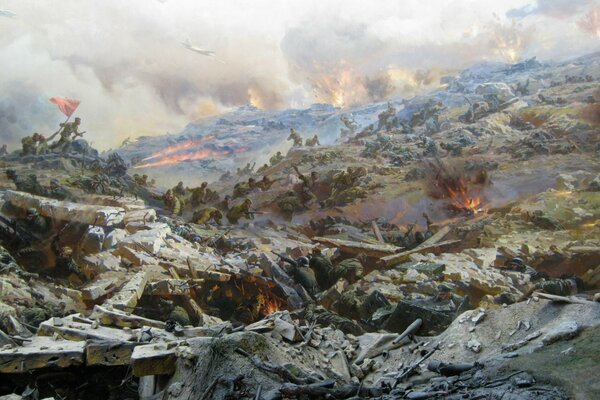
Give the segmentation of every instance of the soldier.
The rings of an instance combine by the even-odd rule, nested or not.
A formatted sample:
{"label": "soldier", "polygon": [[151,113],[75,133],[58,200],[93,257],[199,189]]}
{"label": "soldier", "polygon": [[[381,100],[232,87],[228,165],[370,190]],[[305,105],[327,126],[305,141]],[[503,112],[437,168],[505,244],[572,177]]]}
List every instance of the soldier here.
{"label": "soldier", "polygon": [[217,225],[221,225],[221,219],[224,217],[221,211],[214,207],[209,207],[202,210],[195,212],[192,218],[192,222],[199,225],[208,224],[209,221],[214,221]]}
{"label": "soldier", "polygon": [[317,248],[314,248],[309,263],[309,265],[313,270],[318,284],[320,288],[327,289],[333,285],[330,281],[330,273],[333,268],[331,261],[329,258],[322,254],[321,250]]}
{"label": "soldier", "polygon": [[315,171],[311,172],[310,178],[299,172],[298,168],[295,166],[293,167],[302,183],[301,196],[302,201],[305,206],[315,201],[317,201],[317,197],[314,192],[319,178],[319,174]]}
{"label": "soldier", "polygon": [[277,151],[277,153],[271,157],[269,161],[271,166],[273,166],[281,162],[284,158],[280,151]]}
{"label": "soldier", "polygon": [[[78,130],[81,120],[78,116],[73,122],[63,123],[60,124],[60,138],[58,142],[53,143],[50,147],[51,150],[58,148],[63,152],[67,150],[70,145],[75,137],[82,136],[86,131],[80,132]],[[73,138],[70,136],[73,135]]]}
{"label": "soldier", "polygon": [[575,276],[571,276],[566,278],[560,278],[544,280],[535,284],[535,289],[546,293],[555,295],[560,296],[568,296],[576,294],[584,290],[583,281],[579,278]]}
{"label": "soldier", "polygon": [[277,180],[271,180],[268,175],[264,175],[261,181],[260,181],[256,183],[256,187],[260,188],[262,191],[266,191],[270,189],[271,187]]}
{"label": "soldier", "polygon": [[347,170],[338,173],[334,175],[332,182],[332,197],[335,197],[336,194],[341,192],[353,186],[354,182],[354,167],[347,167]]}
{"label": "soldier", "polygon": [[47,196],[47,192],[45,188],[37,181],[37,176],[34,174],[30,174],[24,178],[17,175],[15,170],[11,169],[7,169],[6,174],[7,178],[13,181],[15,185],[17,190],[37,195],[43,196]]}
{"label": "soldier", "polygon": [[301,202],[294,191],[288,191],[287,193],[279,198],[277,202],[277,205],[283,215],[287,221],[292,221],[293,216],[294,212],[302,208]]}
{"label": "soldier", "polygon": [[3,144],[0,148],[0,156],[3,156],[8,155],[7,145],[5,144]]}
{"label": "soldier", "polygon": [[292,140],[293,142],[293,147],[301,147],[302,145],[302,138],[294,128],[291,128],[290,130],[290,134],[287,139],[288,141]]}
{"label": "soldier", "polygon": [[309,259],[304,256],[294,260],[283,255],[278,255],[282,260],[287,262],[290,266],[286,271],[295,282],[299,284],[314,298],[321,290],[317,282],[314,271],[309,266]]}
{"label": "soldier", "polygon": [[48,197],[54,198],[54,199],[71,201],[74,199],[74,195],[68,190],[61,185],[57,179],[51,179],[50,186],[48,192]]}
{"label": "soldier", "polygon": [[36,143],[34,138],[37,133],[33,133],[35,134],[32,136],[27,136],[21,139],[22,147],[22,152],[21,154],[22,156],[35,154],[35,143]]}
{"label": "soldier", "polygon": [[393,128],[394,122],[394,118],[397,112],[397,110],[393,107],[391,103],[388,102],[387,109],[378,115],[378,130],[384,129],[389,131]]}
{"label": "soldier", "polygon": [[253,215],[254,214],[250,212],[250,208],[253,202],[249,199],[245,199],[242,203],[238,205],[233,207],[227,212],[226,216],[228,220],[231,224],[235,224],[242,218],[250,219],[254,219]]}
{"label": "soldier", "polygon": [[182,181],[179,181],[177,185],[171,189],[173,194],[177,196],[185,196],[186,194],[186,189]]}
{"label": "soldier", "polygon": [[241,182],[237,183],[234,187],[233,195],[233,199],[245,196],[248,194],[253,190],[257,188],[256,180],[253,177],[249,178],[247,182]]}
{"label": "soldier", "polygon": [[180,198],[174,195],[171,189],[168,189],[163,196],[163,199],[166,210],[173,216],[177,216],[181,215],[183,210],[183,206],[182,202]]}
{"label": "soldier", "polygon": [[225,195],[224,199],[219,203],[218,207],[219,207],[221,211],[226,212],[228,212],[231,206],[231,202],[232,198],[230,195]]}
{"label": "soldier", "polygon": [[309,147],[321,146],[320,145],[319,136],[316,134],[311,138],[306,140],[305,145]]}
{"label": "soldier", "polygon": [[265,163],[264,165],[258,168],[256,172],[259,174],[263,173],[270,168],[268,164]]}
{"label": "soldier", "polygon": [[36,208],[29,208],[26,212],[25,223],[26,227],[30,232],[39,236],[43,236],[49,233],[52,227],[51,221],[40,214]]}
{"label": "soldier", "polygon": [[33,139],[35,143],[35,148],[34,153],[37,155],[44,154],[48,153],[48,144],[46,138],[42,135],[38,133],[34,133],[33,138]]}
{"label": "soldier", "polygon": [[83,273],[73,258],[73,251],[71,247],[67,246],[62,246],[62,247],[58,245],[58,240],[54,240],[52,248],[55,255],[56,259],[55,269],[58,274],[68,277],[72,275],[76,276],[81,282],[85,282],[88,280],[87,276]]}
{"label": "soldier", "polygon": [[197,207],[201,204],[205,204],[206,202],[207,187],[208,183],[206,182],[202,182],[201,186],[193,189],[192,191],[191,200],[191,204],[193,207]]}

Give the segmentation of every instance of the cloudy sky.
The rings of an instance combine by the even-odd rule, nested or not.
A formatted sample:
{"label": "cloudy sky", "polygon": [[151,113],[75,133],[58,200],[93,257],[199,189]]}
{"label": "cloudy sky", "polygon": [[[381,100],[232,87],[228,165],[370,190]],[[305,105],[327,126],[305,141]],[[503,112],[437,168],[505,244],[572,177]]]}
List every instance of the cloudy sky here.
{"label": "cloudy sky", "polygon": [[[398,96],[409,96],[436,86],[440,76],[480,61],[515,61],[535,55],[542,60],[559,60],[598,50],[600,39],[600,14],[594,0],[360,0],[228,0],[218,1],[180,0],[0,0],[0,77],[0,140],[14,148],[22,136],[36,131],[50,135],[63,118],[47,98],[54,96],[65,96],[82,100],[78,113],[93,145],[102,149],[118,146],[124,138],[178,132],[190,121],[223,112],[248,103],[267,109],[303,107],[315,102],[329,102],[343,107]],[[180,42],[187,40],[195,46],[215,51],[215,58],[188,51]]]}

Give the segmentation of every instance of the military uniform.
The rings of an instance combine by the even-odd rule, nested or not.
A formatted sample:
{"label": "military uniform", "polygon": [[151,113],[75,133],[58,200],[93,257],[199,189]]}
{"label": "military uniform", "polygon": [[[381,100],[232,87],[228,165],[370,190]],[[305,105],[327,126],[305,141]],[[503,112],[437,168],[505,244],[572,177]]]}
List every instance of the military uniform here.
{"label": "military uniform", "polygon": [[319,146],[320,146],[320,142],[318,137],[319,136],[315,134],[312,138],[306,140],[305,144],[310,147]]}
{"label": "military uniform", "polygon": [[23,156],[33,154],[35,154],[35,146],[36,142],[32,136],[26,136],[21,140],[22,146],[22,154]]}
{"label": "military uniform", "polygon": [[226,215],[227,219],[231,224],[235,224],[242,218],[253,219],[253,216],[250,212],[250,207],[252,203],[248,198],[244,202],[236,206],[232,207]]}
{"label": "military uniform", "polygon": [[47,196],[47,190],[39,183],[35,174],[30,174],[25,177],[20,176],[16,174],[15,170],[7,169],[6,174],[7,178],[13,181],[15,185],[17,190],[37,195],[43,196]]}
{"label": "military uniform", "polygon": [[177,196],[185,196],[186,194],[186,190],[183,184],[183,182],[179,182],[176,186],[172,188],[172,193]]}
{"label": "military uniform", "polygon": [[207,183],[203,182],[200,187],[194,188],[192,191],[191,200],[191,204],[194,208],[202,204],[206,203]]}
{"label": "military uniform", "polygon": [[309,265],[313,270],[315,274],[318,285],[325,290],[332,286],[334,282],[331,282],[330,275],[333,266],[329,258],[319,252],[311,256]]}
{"label": "military uniform", "polygon": [[291,128],[289,137],[287,139],[288,141],[291,140],[293,141],[293,147],[298,147],[302,146],[302,138],[294,128]]}
{"label": "military uniform", "polygon": [[222,212],[216,208],[212,207],[208,207],[195,213],[191,221],[199,225],[206,224],[211,220],[220,225],[221,224],[221,220],[223,216]]}
{"label": "military uniform", "polygon": [[85,132],[79,132],[78,129],[81,120],[76,117],[75,121],[61,124],[60,138],[58,142],[53,143],[50,147],[52,149],[60,148],[62,152],[66,151],[72,142],[73,138],[71,137],[72,135],[75,137],[80,136]]}
{"label": "military uniform", "polygon": [[181,215],[183,210],[183,203],[181,199],[173,194],[171,190],[167,190],[163,197],[164,204],[166,209],[171,215],[176,216]]}
{"label": "military uniform", "polygon": [[273,166],[281,162],[284,158],[280,151],[277,152],[277,153],[270,158],[270,165]]}
{"label": "military uniform", "polygon": [[288,221],[292,220],[294,212],[300,209],[301,205],[299,200],[295,192],[292,191],[288,192],[282,197],[277,201],[277,205],[283,215]]}
{"label": "military uniform", "polygon": [[268,176],[265,175],[262,180],[257,183],[256,182],[256,186],[262,190],[262,191],[266,191],[270,189],[272,185],[276,182],[275,180],[271,180]]}
{"label": "military uniform", "polygon": [[53,180],[48,191],[48,197],[60,200],[66,201],[70,201],[74,199],[74,195],[68,190],[59,184],[58,181]]}

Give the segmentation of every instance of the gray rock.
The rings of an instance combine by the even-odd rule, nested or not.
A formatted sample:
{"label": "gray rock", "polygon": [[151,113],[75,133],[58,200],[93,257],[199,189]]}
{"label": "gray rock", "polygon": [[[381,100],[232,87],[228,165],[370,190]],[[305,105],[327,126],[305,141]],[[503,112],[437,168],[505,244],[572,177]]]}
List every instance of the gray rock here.
{"label": "gray rock", "polygon": [[544,345],[548,345],[558,341],[565,340],[569,340],[575,337],[579,333],[580,327],[576,321],[565,321],[549,332],[542,338],[542,342]]}

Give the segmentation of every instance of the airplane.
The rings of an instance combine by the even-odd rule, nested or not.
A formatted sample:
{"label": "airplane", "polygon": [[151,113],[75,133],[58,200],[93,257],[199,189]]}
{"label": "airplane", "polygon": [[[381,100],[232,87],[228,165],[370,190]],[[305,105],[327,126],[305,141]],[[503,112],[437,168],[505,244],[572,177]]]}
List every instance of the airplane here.
{"label": "airplane", "polygon": [[205,50],[191,44],[188,38],[186,41],[180,43],[184,46],[184,47],[190,50],[206,56],[214,57],[215,55],[215,51]]}
{"label": "airplane", "polygon": [[0,16],[3,16],[9,18],[14,18],[17,14],[9,10],[1,10],[0,8]]}

